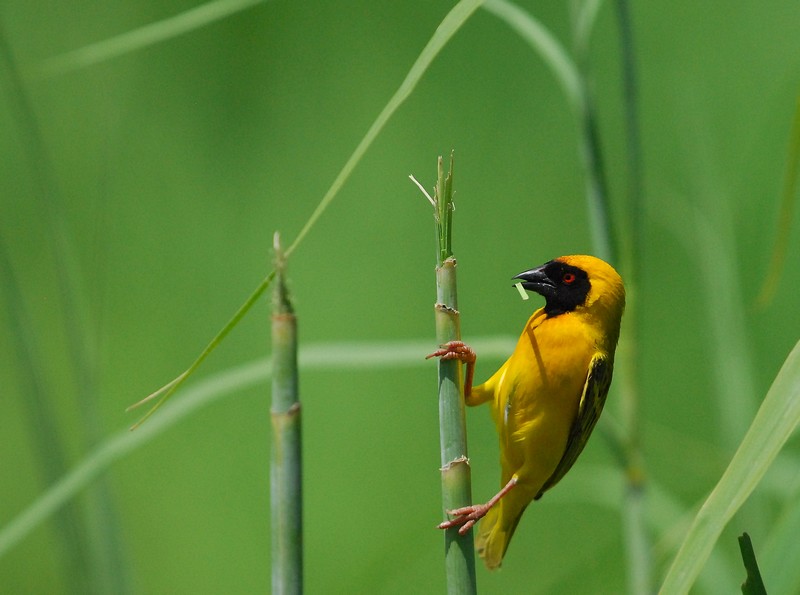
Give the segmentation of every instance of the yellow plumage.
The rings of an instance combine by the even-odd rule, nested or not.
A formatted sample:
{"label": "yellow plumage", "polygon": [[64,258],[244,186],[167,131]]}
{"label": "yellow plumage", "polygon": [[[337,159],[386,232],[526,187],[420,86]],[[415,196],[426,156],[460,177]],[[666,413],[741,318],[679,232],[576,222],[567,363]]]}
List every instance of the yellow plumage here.
{"label": "yellow plumage", "polygon": [[543,295],[547,303],[530,317],[511,356],[484,384],[471,388],[475,357],[474,352],[461,342],[452,342],[433,354],[450,359],[456,358],[467,362],[466,403],[472,406],[489,402],[499,438],[501,473],[501,491],[486,504],[450,511],[456,518],[439,526],[446,528],[461,525],[463,532],[485,515],[479,526],[476,547],[489,569],[499,566],[522,514],[528,504],[557,483],[570,468],[582,450],[602,410],[611,380],[613,361],[625,299],[622,280],[613,268],[602,260],[589,256],[565,256],[519,275],[524,287]]}

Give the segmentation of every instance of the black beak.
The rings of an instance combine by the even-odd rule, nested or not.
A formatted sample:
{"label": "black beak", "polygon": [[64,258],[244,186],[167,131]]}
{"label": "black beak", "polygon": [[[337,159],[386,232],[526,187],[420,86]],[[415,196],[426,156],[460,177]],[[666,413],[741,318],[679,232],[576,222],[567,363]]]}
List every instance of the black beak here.
{"label": "black beak", "polygon": [[533,291],[547,298],[555,295],[556,285],[544,272],[545,265],[541,266],[521,273],[512,278],[522,280],[521,286],[527,290]]}

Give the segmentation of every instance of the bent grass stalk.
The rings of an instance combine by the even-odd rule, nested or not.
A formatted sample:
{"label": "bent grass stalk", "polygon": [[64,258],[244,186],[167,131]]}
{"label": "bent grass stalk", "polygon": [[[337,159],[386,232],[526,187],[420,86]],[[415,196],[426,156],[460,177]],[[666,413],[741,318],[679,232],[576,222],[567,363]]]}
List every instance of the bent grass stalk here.
{"label": "bent grass stalk", "polygon": [[[187,389],[184,398],[167,404],[159,415],[134,433],[124,428],[110,435],[87,452],[78,464],[53,483],[34,500],[0,528],[0,559],[71,500],[83,493],[86,488],[117,461],[168,431],[203,408],[237,392],[262,384],[271,378],[271,362],[266,358],[261,358],[206,377]],[[299,367],[305,371],[386,369],[413,368],[423,365],[419,354],[430,348],[430,340],[413,340],[386,342],[339,342],[308,345],[299,350]],[[493,336],[474,339],[473,346],[486,358],[493,358],[501,361],[514,346],[516,339],[512,336]]]}
{"label": "bent grass stalk", "polygon": [[727,468],[696,516],[665,578],[659,593],[667,595],[688,593],[702,569],[722,531],[733,516],[745,502],[759,483],[780,451],[789,439],[800,422],[800,342],[798,342],[788,356],[772,384],[743,440]]}
{"label": "bent grass stalk", "polygon": [[[461,362],[454,360],[438,360],[438,372],[442,500],[445,518],[448,510],[471,505],[471,472],[468,458],[463,387],[461,380]],[[459,312],[457,306],[456,262],[452,249],[453,181],[453,156],[451,152],[449,172],[445,177],[442,157],[438,157],[436,190],[432,201],[438,241],[436,275],[437,298],[435,306],[436,339],[440,345],[460,338]],[[445,559],[448,593],[455,594],[476,593],[476,583],[473,533],[471,529],[464,535],[459,534],[458,527],[445,529]]]}
{"label": "bent grass stalk", "polygon": [[638,281],[638,256],[641,250],[642,190],[640,147],[636,113],[636,85],[629,9],[625,0],[617,0],[616,7],[620,31],[625,109],[629,191],[627,219],[621,220],[613,230],[595,110],[596,106],[590,90],[588,63],[590,37],[602,2],[593,0],[578,5],[573,23],[573,36],[577,60],[573,59],[553,34],[531,14],[507,0],[487,0],[484,8],[502,20],[533,48],[551,70],[559,83],[580,126],[579,150],[585,171],[586,192],[594,250],[599,257],[616,263],[619,245],[625,246],[626,281],[628,297],[625,328],[618,350],[620,395],[623,421],[621,431],[610,434],[613,450],[620,454],[620,461],[626,471],[626,503],[622,511],[628,563],[628,580],[631,593],[645,593],[650,591],[651,576],[650,543],[645,527],[643,490],[644,486],[644,463],[640,445],[638,399],[639,387],[636,356],[638,328],[635,288]]}
{"label": "bent grass stalk", "polygon": [[[444,18],[394,94],[389,100],[359,143],[303,227],[284,253],[287,258],[294,252],[338,193],[369,147],[395,112],[410,95],[434,59],[449,41],[483,2],[483,0],[460,0]],[[131,429],[135,429],[151,416],[200,366],[244,316],[272,282],[275,275],[274,269],[256,288],[228,322],[209,343],[191,365],[180,375],[145,398],[129,407],[127,412],[155,399],[155,403],[147,412]]]}
{"label": "bent grass stalk", "polygon": [[273,295],[272,332],[272,403],[271,408],[272,442],[270,478],[271,502],[271,522],[272,592],[285,595],[302,593],[303,589],[301,417],[298,387],[297,340],[297,319],[287,289],[285,277],[285,258],[276,232],[274,241],[276,278]]}
{"label": "bent grass stalk", "polygon": [[619,348],[620,370],[620,410],[625,430],[623,441],[626,476],[625,503],[622,510],[627,562],[628,584],[630,593],[644,594],[652,592],[652,547],[646,525],[645,487],[652,489],[646,481],[645,464],[641,446],[641,432],[639,358],[639,338],[641,334],[637,288],[639,283],[643,249],[642,232],[644,221],[644,186],[641,143],[638,121],[638,90],[632,22],[628,0],[616,0],[615,5],[620,42],[625,135],[625,157],[627,164],[627,198],[625,211],[619,219],[618,230],[621,236],[617,245],[622,247],[620,258],[627,277],[627,296],[626,329]]}
{"label": "bent grass stalk", "polygon": [[102,41],[44,60],[34,72],[35,77],[44,78],[60,75],[84,68],[133,52],[138,51],[209,25],[220,20],[261,3],[266,0],[213,0],[178,14],[141,27]]}

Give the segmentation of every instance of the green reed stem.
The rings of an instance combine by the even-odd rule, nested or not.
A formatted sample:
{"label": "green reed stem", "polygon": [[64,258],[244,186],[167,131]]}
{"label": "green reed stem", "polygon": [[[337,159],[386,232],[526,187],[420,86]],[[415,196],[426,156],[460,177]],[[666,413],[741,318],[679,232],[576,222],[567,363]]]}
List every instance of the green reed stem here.
{"label": "green reed stem", "polygon": [[[443,513],[446,519],[446,511],[471,504],[471,474],[468,457],[463,388],[461,377],[461,362],[454,360],[438,361],[438,373],[442,495]],[[459,313],[457,307],[456,261],[452,252],[453,172],[454,159],[451,152],[449,172],[445,176],[442,157],[438,157],[438,175],[434,199],[434,209],[438,244],[436,274],[437,298],[435,306],[436,338],[440,345],[460,338]],[[474,545],[472,530],[462,536],[456,527],[445,530],[445,560],[448,594],[461,594],[476,593]]]}
{"label": "green reed stem", "polygon": [[626,328],[620,350],[620,397],[625,435],[625,461],[626,475],[625,504],[622,510],[627,561],[629,592],[638,595],[652,592],[652,548],[646,526],[645,493],[646,479],[644,458],[641,447],[640,387],[638,361],[640,328],[638,302],[638,287],[644,243],[642,239],[644,192],[641,143],[638,122],[638,87],[635,64],[635,49],[629,4],[627,0],[616,0],[615,5],[620,41],[622,80],[622,92],[625,123],[625,155],[627,166],[627,208],[619,219],[622,250],[621,259],[625,267],[627,286]]}
{"label": "green reed stem", "polygon": [[288,595],[300,594],[303,590],[301,418],[298,385],[297,343],[297,319],[287,290],[285,278],[285,260],[276,233],[275,238],[276,263],[275,268],[277,272],[273,295],[272,336],[272,404],[271,409],[272,431],[271,471],[272,593]]}

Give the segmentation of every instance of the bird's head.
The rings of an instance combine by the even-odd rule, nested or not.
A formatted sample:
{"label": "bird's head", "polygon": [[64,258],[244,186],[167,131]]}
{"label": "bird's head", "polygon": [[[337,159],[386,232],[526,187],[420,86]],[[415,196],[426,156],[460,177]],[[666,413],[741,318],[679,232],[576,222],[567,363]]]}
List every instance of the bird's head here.
{"label": "bird's head", "polygon": [[521,280],[522,287],[541,295],[546,299],[545,312],[549,317],[574,311],[595,315],[604,319],[620,320],[625,303],[625,292],[622,280],[614,268],[599,258],[586,255],[572,255],[559,257],[540,266],[521,273],[513,278]]}

